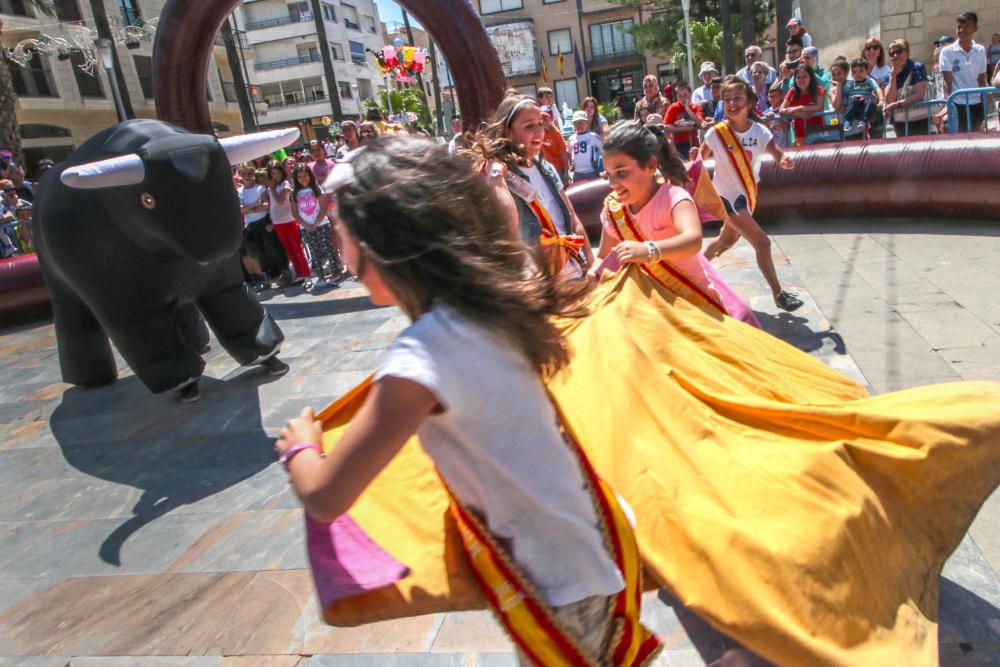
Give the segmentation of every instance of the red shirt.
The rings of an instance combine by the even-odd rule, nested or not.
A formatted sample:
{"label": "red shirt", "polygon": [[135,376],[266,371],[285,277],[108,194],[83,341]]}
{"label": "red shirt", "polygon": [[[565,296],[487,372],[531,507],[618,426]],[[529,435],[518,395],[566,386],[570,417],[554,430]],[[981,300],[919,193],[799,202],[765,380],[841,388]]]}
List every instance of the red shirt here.
{"label": "red shirt", "polygon": [[[664,118],[664,125],[673,125],[679,120],[692,120],[699,121],[703,119],[701,108],[697,105],[692,105],[695,111],[697,118],[691,118],[689,114],[680,102],[675,102],[668,107]],[[678,132],[674,134],[674,143],[693,143],[693,132]],[[681,156],[684,160],[688,156]]]}
{"label": "red shirt", "polygon": [[[817,96],[813,97],[806,92],[799,91],[800,95],[796,98],[793,97],[796,90],[795,86],[788,90],[785,100],[789,105],[800,106],[807,106],[815,104],[818,100],[823,100],[825,96],[825,92],[822,86],[817,86]],[[823,116],[816,116],[808,119],[796,118],[792,120],[796,138],[805,138],[806,134],[805,129],[806,125],[813,127],[821,126],[823,123]]]}
{"label": "red shirt", "polygon": [[567,166],[566,143],[561,133],[554,124],[550,124],[546,129],[543,141],[542,154],[543,158],[555,167],[558,173],[566,172]]}

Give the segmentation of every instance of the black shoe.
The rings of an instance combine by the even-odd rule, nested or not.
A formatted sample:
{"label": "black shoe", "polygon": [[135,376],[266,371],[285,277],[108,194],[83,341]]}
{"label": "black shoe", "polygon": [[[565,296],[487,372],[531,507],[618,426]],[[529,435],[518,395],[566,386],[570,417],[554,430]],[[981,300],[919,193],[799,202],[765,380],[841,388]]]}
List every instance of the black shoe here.
{"label": "black shoe", "polygon": [[182,387],[178,392],[179,398],[182,403],[192,403],[198,401],[200,398],[200,390],[197,381],[196,381]]}
{"label": "black shoe", "polygon": [[204,346],[200,347],[197,351],[199,355],[203,355],[208,353],[212,349],[210,344],[205,344]]}
{"label": "black shoe", "polygon": [[786,311],[791,312],[795,311],[803,305],[803,301],[797,297],[794,293],[790,293],[784,290],[782,290],[774,299],[776,305],[780,308]]}
{"label": "black shoe", "polygon": [[279,359],[275,355],[263,361],[260,365],[267,369],[270,375],[275,376],[282,375],[290,369],[289,365]]}

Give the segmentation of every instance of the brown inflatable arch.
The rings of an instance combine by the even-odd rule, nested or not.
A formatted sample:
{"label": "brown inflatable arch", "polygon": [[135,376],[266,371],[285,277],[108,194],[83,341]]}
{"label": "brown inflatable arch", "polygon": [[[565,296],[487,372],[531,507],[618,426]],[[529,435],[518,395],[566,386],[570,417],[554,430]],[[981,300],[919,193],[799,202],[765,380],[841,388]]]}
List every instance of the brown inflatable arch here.
{"label": "brown inflatable arch", "polygon": [[[158,117],[194,132],[212,133],[209,110],[204,88],[215,38],[226,17],[240,4],[240,0],[168,0],[162,9],[154,46],[155,64],[155,98]],[[505,82],[499,59],[478,16],[468,0],[398,0],[399,4],[421,23],[439,46],[455,80],[462,83],[455,87],[466,127],[472,129],[491,114],[501,100]]]}

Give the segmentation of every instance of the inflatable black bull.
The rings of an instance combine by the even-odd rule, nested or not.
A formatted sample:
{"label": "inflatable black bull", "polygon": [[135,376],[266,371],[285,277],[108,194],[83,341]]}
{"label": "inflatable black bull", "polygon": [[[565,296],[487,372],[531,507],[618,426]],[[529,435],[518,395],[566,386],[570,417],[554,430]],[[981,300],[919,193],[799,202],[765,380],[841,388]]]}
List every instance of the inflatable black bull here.
{"label": "inflatable black bull", "polygon": [[115,381],[117,372],[109,337],[138,377],[153,393],[179,388],[183,401],[198,398],[197,381],[206,365],[200,355],[208,343],[208,333],[199,316],[199,310],[227,352],[243,365],[260,363],[276,374],[288,369],[276,356],[283,334],[244,283],[238,253],[242,231],[239,201],[232,185],[231,166],[271,152],[296,140],[297,129],[274,131],[219,140],[155,120],[131,120],[102,131],[81,145],[65,162],[48,171],[40,183],[34,211],[36,242],[45,281],[51,294],[60,363],[64,381],[78,385],[98,385]]}

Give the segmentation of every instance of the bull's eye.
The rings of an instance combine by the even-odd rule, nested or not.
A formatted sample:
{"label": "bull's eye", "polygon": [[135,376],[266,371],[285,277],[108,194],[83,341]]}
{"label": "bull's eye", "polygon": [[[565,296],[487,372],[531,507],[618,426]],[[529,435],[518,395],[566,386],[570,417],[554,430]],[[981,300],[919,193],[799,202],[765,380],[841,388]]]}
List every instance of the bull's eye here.
{"label": "bull's eye", "polygon": [[147,193],[143,193],[140,198],[142,204],[145,208],[149,210],[153,210],[156,206],[156,201],[153,195]]}

